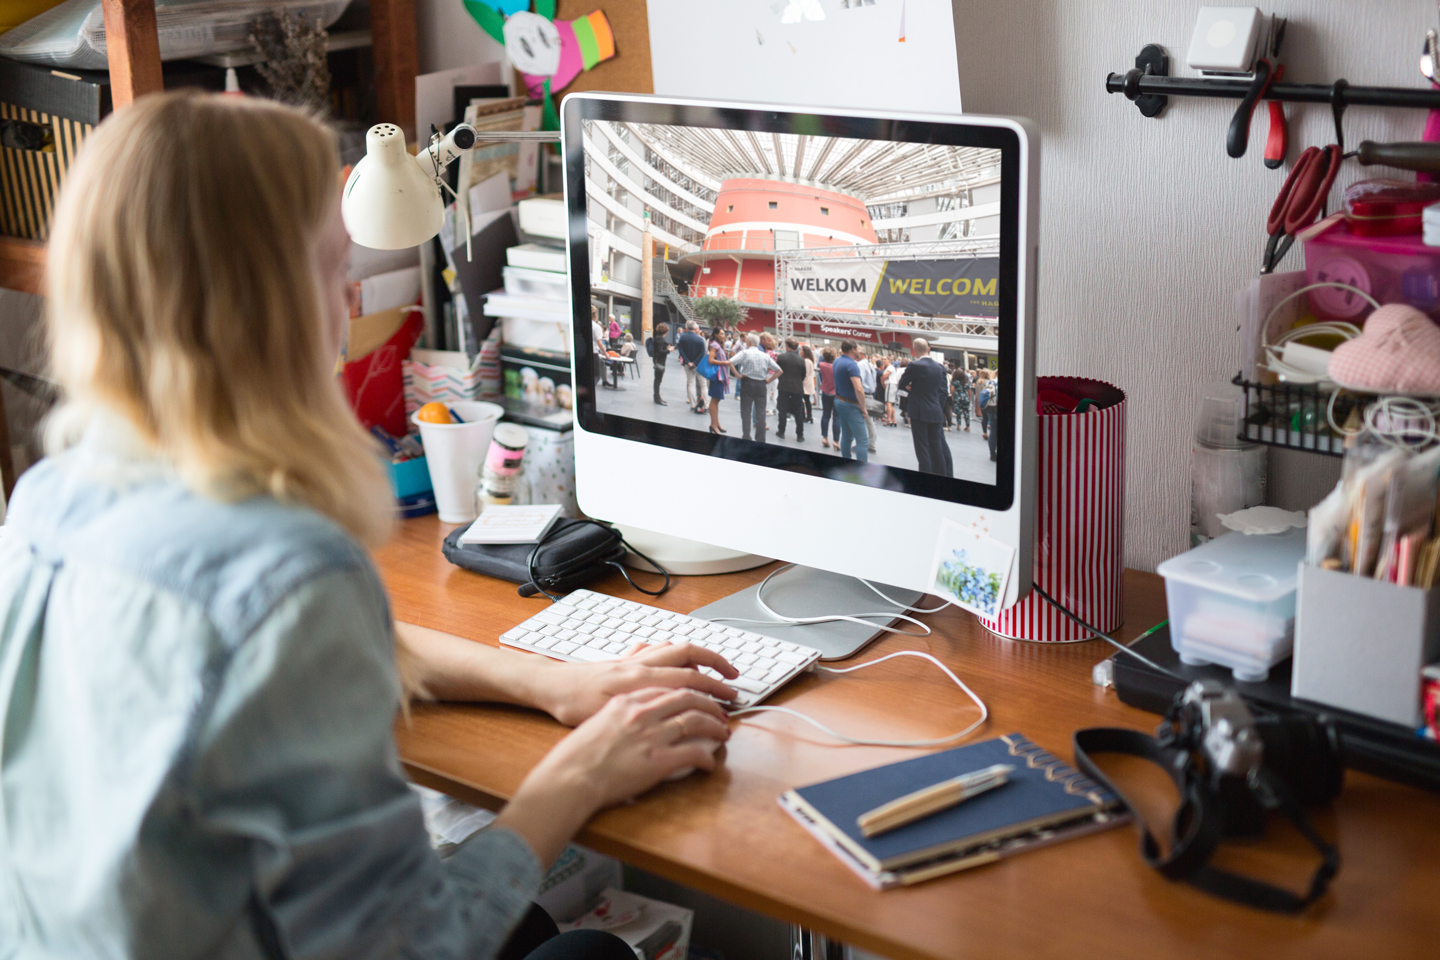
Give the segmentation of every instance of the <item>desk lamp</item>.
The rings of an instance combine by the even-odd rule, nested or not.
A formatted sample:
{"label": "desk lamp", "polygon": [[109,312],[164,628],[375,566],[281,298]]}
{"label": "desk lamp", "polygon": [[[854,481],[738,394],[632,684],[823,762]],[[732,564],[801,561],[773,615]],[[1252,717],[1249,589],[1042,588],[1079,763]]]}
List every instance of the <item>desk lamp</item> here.
{"label": "desk lamp", "polygon": [[559,142],[558,131],[478,131],[463,122],[442,138],[433,137],[430,145],[413,157],[408,151],[403,131],[395,124],[383,123],[371,127],[366,136],[367,154],[353,167],[342,196],[342,218],[352,239],[363,246],[378,249],[399,249],[419,245],[438,235],[443,224],[445,203],[442,191],[450,189],[441,178],[447,166],[479,142]]}

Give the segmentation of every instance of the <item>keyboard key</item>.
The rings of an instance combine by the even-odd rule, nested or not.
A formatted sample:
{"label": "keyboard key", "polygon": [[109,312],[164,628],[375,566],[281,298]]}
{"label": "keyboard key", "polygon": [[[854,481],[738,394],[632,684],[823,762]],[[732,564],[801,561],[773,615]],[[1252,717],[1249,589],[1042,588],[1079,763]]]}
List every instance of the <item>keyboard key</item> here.
{"label": "keyboard key", "polygon": [[764,648],[759,642],[751,640],[746,642],[742,645],[741,649],[748,653],[752,653],[761,654]]}
{"label": "keyboard key", "polygon": [[544,635],[549,636],[555,636],[559,634],[562,628],[553,624],[548,623],[540,627],[539,632]]}
{"label": "keyboard key", "polygon": [[614,630],[607,627],[601,627],[595,629],[591,635],[593,638],[603,640],[607,639],[615,634]]}
{"label": "keyboard key", "polygon": [[691,632],[690,636],[693,641],[707,640],[712,636],[712,632],[710,630],[703,628],[699,628]]}
{"label": "keyboard key", "polygon": [[743,676],[735,679],[726,680],[727,685],[738,691],[742,691],[754,694],[759,694],[768,689],[768,685],[760,681]]}
{"label": "keyboard key", "polygon": [[661,622],[661,618],[654,616],[648,616],[640,621],[643,626],[650,627],[657,627]]}
{"label": "keyboard key", "polygon": [[550,648],[553,652],[563,655],[568,655],[577,649],[579,649],[578,645],[571,641],[556,641]]}
{"label": "keyboard key", "polygon": [[670,628],[671,632],[677,636],[686,637],[692,633],[695,628],[690,623],[682,623]]}
{"label": "keyboard key", "polygon": [[535,615],[532,619],[547,624],[558,624],[563,622],[564,618],[551,610],[548,609]]}
{"label": "keyboard key", "polygon": [[676,638],[667,630],[657,630],[648,640],[652,643],[672,643]]}
{"label": "keyboard key", "polygon": [[638,623],[646,618],[646,615],[640,611],[632,611],[625,614],[624,619],[627,621],[634,623]]}
{"label": "keyboard key", "polygon": [[500,641],[518,642],[529,632],[518,626],[500,635]]}
{"label": "keyboard key", "polygon": [[593,624],[585,623],[578,623],[575,627],[576,632],[581,635],[590,635],[597,629]]}
{"label": "keyboard key", "polygon": [[743,652],[730,659],[731,665],[742,666],[754,663],[759,658],[753,653],[747,652]]}
{"label": "keyboard key", "polygon": [[756,661],[755,666],[758,667],[762,667],[768,670],[778,665],[777,661],[767,656],[762,656]]}
{"label": "keyboard key", "polygon": [[633,636],[641,638],[647,638],[654,635],[656,631],[653,626],[638,626],[633,632]]}
{"label": "keyboard key", "polygon": [[563,642],[553,637],[537,636],[532,646],[541,649],[551,649],[556,643]]}
{"label": "keyboard key", "polygon": [[604,650],[615,655],[622,655],[626,653],[632,645],[620,642],[616,642],[612,641],[604,647]]}
{"label": "keyboard key", "polygon": [[568,629],[562,629],[556,636],[561,640],[569,640],[576,639],[577,635],[576,630]]}
{"label": "keyboard key", "polygon": [[782,650],[775,653],[775,659],[786,664],[799,665],[805,662],[806,658],[800,653],[790,650]]}
{"label": "keyboard key", "polygon": [[577,660],[588,662],[596,662],[609,661],[614,659],[614,655],[610,653],[587,646],[577,648],[569,654]]}

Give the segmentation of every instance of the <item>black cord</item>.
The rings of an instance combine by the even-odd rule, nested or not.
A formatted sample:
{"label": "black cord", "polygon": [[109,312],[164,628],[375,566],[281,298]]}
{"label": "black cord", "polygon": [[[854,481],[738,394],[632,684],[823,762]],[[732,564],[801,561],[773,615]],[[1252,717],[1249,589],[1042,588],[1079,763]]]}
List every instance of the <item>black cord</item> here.
{"label": "black cord", "polygon": [[1037,584],[1033,584],[1032,589],[1043,599],[1054,607],[1063,615],[1094,635],[1094,637],[1106,641],[1119,650],[1135,658],[1152,669],[1185,683],[1185,678],[1179,676],[1173,672],[1155,663],[1138,652],[1114,639],[1085,621],[1054,599]]}

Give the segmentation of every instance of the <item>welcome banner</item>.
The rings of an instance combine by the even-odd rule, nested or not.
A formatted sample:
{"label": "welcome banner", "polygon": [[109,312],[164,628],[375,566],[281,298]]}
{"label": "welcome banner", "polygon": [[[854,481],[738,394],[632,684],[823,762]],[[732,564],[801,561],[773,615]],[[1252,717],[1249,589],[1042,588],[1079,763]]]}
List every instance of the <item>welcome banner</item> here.
{"label": "welcome banner", "polygon": [[785,295],[789,307],[818,310],[896,312],[933,316],[998,317],[999,257],[874,261],[837,259],[790,264]]}
{"label": "welcome banner", "polygon": [[948,316],[998,317],[998,287],[999,257],[945,260],[892,260],[887,262],[870,310]]}

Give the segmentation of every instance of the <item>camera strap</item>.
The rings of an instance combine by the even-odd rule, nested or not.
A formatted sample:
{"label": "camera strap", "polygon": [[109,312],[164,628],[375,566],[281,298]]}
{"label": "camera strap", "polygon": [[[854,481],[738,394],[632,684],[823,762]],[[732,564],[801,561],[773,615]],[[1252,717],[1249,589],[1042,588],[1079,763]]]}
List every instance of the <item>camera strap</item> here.
{"label": "camera strap", "polygon": [[[1132,815],[1140,836],[1140,853],[1145,862],[1170,880],[1183,880],[1204,891],[1241,904],[1284,914],[1297,914],[1323,896],[1339,867],[1339,851],[1320,836],[1281,779],[1263,767],[1248,785],[1264,809],[1281,811],[1322,857],[1304,896],[1277,886],[1211,866],[1208,861],[1223,838],[1226,818],[1219,799],[1210,793],[1186,751],[1164,745],[1141,731],[1119,728],[1092,728],[1078,731],[1072,736],[1076,765],[1084,773],[1120,798]],[[1182,800],[1174,821],[1169,852],[1164,853],[1138,809],[1092,760],[1090,754],[1119,753],[1148,760],[1165,770],[1178,788]]]}

